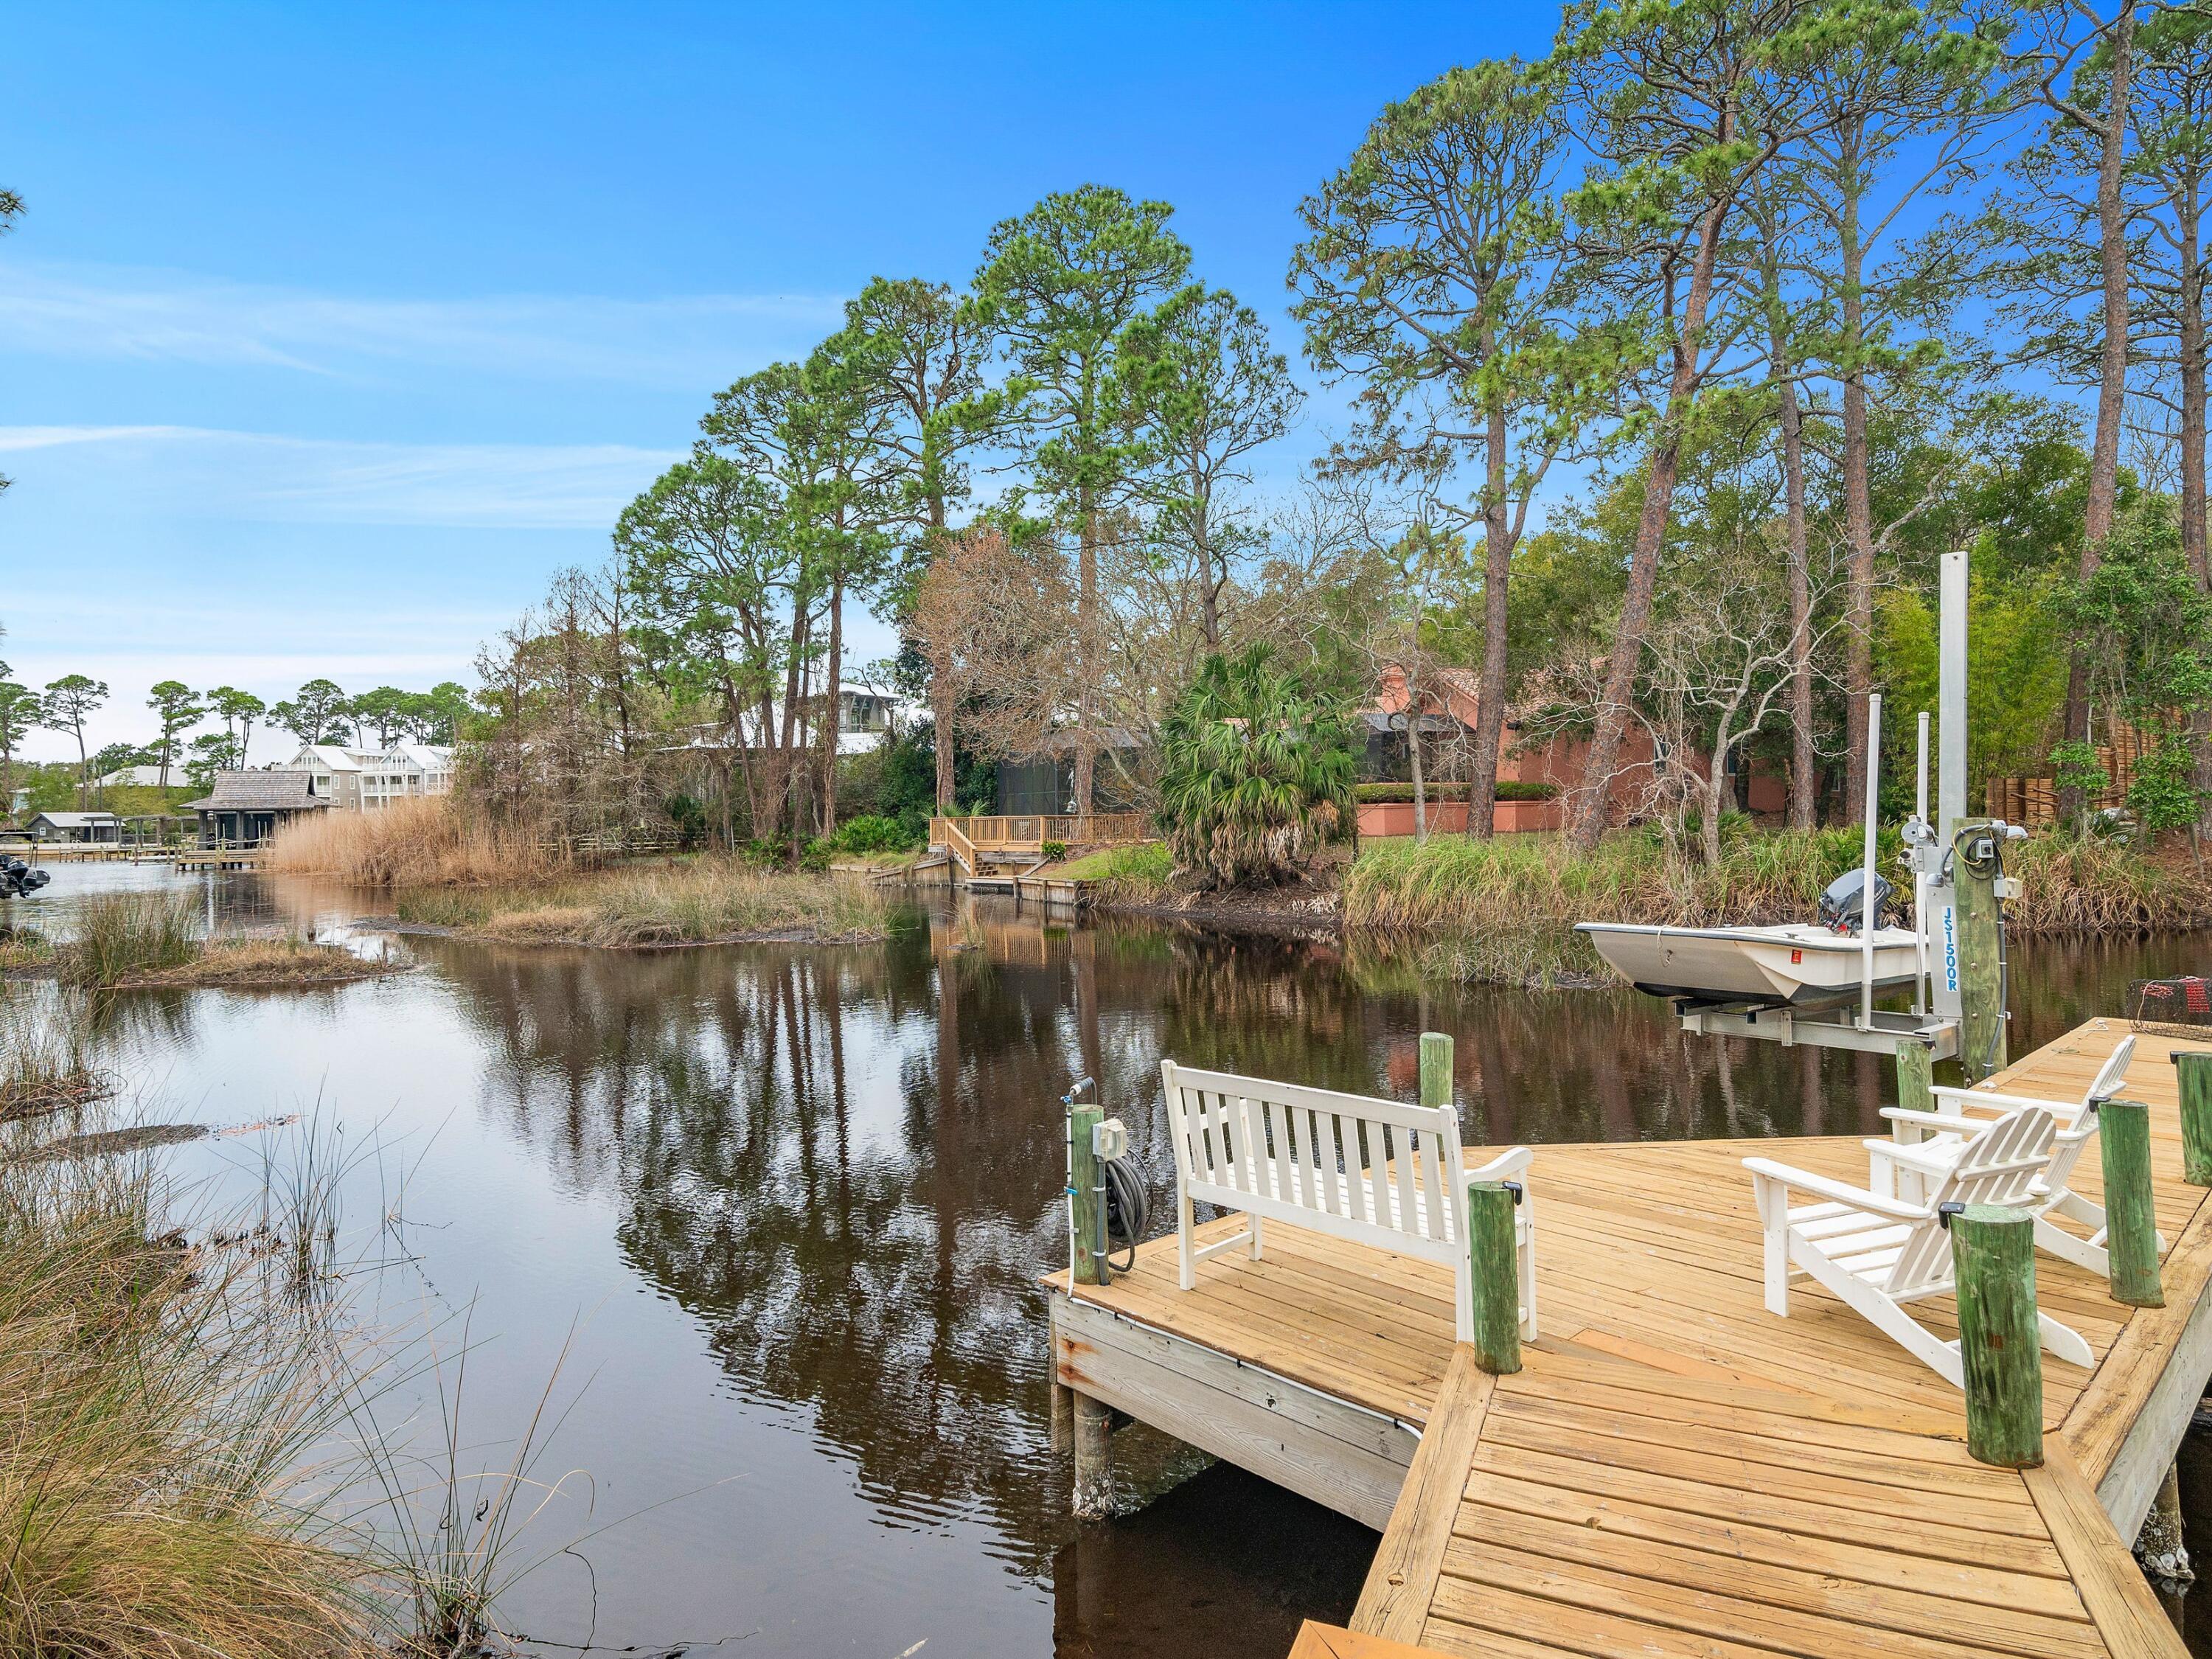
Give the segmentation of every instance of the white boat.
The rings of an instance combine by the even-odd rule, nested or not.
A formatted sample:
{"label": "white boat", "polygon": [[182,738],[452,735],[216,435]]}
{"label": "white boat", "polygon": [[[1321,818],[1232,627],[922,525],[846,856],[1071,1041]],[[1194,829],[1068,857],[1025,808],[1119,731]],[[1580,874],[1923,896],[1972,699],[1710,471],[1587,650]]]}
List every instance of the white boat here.
{"label": "white boat", "polygon": [[[1814,923],[1752,927],[1701,928],[1585,922],[1577,926],[1608,963],[1638,988],[1656,996],[1716,1004],[1751,1002],[1771,1006],[1833,1001],[1860,991],[1865,956],[1864,940]],[[1912,984],[1918,969],[1920,939],[1912,929],[1882,927],[1874,935],[1874,988],[1877,992]]]}

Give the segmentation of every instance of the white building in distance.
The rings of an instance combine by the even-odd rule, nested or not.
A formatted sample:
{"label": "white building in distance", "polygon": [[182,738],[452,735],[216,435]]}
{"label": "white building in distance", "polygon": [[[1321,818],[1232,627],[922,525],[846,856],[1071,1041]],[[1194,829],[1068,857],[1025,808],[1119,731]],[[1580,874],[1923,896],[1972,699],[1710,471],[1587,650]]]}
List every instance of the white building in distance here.
{"label": "white building in distance", "polygon": [[453,779],[453,750],[450,746],[408,743],[381,750],[349,749],[330,744],[306,745],[291,760],[272,769],[309,772],[313,776],[313,792],[338,811],[377,811],[402,798],[450,794]]}

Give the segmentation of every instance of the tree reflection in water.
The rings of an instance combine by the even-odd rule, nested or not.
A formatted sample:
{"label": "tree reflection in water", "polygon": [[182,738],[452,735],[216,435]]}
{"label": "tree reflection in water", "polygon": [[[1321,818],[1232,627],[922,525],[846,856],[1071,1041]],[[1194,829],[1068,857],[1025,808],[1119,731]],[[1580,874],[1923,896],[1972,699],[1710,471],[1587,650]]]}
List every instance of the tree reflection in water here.
{"label": "tree reflection in water", "polygon": [[[921,918],[882,947],[711,949],[640,955],[419,943],[491,1050],[483,1106],[564,1186],[617,1199],[619,1244],[633,1268],[687,1309],[739,1393],[809,1410],[820,1441],[852,1463],[867,1500],[893,1525],[983,1516],[1011,1565],[1053,1586],[1063,1653],[1282,1652],[1299,1613],[1344,1612],[1357,1590],[1369,1534],[1229,1471],[1218,1471],[1111,1528],[1076,1531],[1048,1439],[1048,1354],[1037,1273],[1064,1260],[1062,1094],[1082,1074],[1128,1123],[1164,1218],[1173,1184],[1156,1075],[1160,1057],[1407,1098],[1414,1091],[1420,1030],[1455,1032],[1458,1091],[1468,1138],[1492,1143],[1871,1131],[1890,1087],[1886,1067],[1808,1049],[1684,1040],[1662,1006],[1627,992],[1542,993],[1425,985],[1381,952],[1113,921],[1073,928],[981,904],[963,918]],[[2054,1035],[2084,1006],[2114,1006],[2113,976],[2143,971],[2142,949],[2098,953],[2027,951],[2016,976],[2015,1048]],[[1164,1488],[1196,1465],[1190,1455],[1138,1435],[1124,1462],[1139,1482]],[[1236,1558],[1253,1507],[1265,1506],[1270,1547]]]}

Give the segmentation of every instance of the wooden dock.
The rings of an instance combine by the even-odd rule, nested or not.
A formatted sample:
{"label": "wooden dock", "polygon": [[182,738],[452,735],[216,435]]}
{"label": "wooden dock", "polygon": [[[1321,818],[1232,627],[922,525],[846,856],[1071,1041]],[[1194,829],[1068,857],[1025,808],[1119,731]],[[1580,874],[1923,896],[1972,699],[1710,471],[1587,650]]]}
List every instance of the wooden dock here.
{"label": "wooden dock", "polygon": [[[1863,1184],[1868,1157],[1858,1137],[1539,1146],[1528,1182],[1539,1218],[1537,1273],[1544,1331],[1517,1375],[1492,1378],[1454,1340],[1450,1278],[1443,1267],[1286,1225],[1269,1225],[1263,1260],[1230,1251],[1202,1262],[1196,1290],[1179,1291],[1173,1238],[1141,1246],[1132,1273],[1071,1295],[1064,1272],[1048,1279],[1059,1382],[1382,1531],[1350,1632],[1310,1627],[1298,1659],[1392,1659],[1426,1652],[1512,1659],[1862,1655],[2166,1656],[2185,1650],[2128,1550],[2212,1370],[2212,1213],[2182,1176],[2172,1042],[2142,1034],[2122,1094],[2150,1103],[2166,1306],[2136,1311],[2112,1301],[2103,1279],[2041,1253],[2035,1261],[2040,1304],[2087,1338],[2099,1363],[2088,1371],[2044,1356],[2046,1463],[2029,1471],[1997,1470],[1968,1457],[1961,1395],[1808,1280],[1797,1283],[1787,1321],[1763,1308],[1761,1235],[1741,1158],[1759,1153]],[[2002,1087],[2076,1100],[2126,1025],[2096,1019],[2011,1066]],[[1947,1299],[1915,1307],[1930,1328],[1955,1334]],[[2097,1174],[2085,1164],[2076,1185],[2094,1196]]]}

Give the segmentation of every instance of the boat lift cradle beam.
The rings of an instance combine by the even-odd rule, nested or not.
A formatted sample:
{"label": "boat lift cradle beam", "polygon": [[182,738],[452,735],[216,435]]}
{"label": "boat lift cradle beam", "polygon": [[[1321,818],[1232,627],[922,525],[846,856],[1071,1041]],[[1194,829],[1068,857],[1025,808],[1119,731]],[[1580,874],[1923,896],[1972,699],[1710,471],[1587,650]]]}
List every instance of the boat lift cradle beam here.
{"label": "boat lift cradle beam", "polygon": [[1950,1059],[1958,1054],[1958,1024],[1924,1014],[1875,1010],[1870,1026],[1858,1024],[1856,991],[1847,1001],[1810,1009],[1802,1006],[1764,1007],[1678,1002],[1675,1008],[1685,1032],[1711,1036],[1738,1036],[1778,1042],[1783,1047],[1802,1046],[1860,1051],[1890,1056],[1900,1040],[1925,1043],[1933,1060]]}

